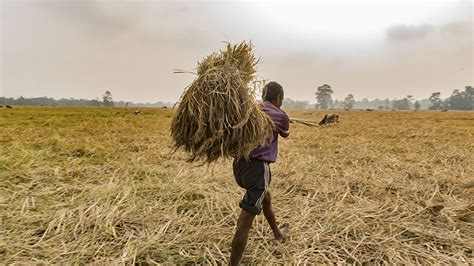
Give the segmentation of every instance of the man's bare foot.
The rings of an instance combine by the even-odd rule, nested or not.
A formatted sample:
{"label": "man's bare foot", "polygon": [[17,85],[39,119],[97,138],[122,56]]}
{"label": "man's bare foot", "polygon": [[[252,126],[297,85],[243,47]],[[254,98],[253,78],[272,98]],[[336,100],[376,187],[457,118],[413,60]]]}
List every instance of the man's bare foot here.
{"label": "man's bare foot", "polygon": [[283,242],[289,230],[289,224],[287,223],[285,223],[279,226],[279,233],[275,235],[276,240],[280,242]]}

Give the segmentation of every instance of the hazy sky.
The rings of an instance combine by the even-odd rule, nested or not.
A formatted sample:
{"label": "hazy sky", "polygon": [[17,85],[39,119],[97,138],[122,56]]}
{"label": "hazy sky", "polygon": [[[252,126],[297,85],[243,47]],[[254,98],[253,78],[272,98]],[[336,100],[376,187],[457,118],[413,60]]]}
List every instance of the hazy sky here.
{"label": "hazy sky", "polygon": [[222,41],[238,42],[251,39],[255,46],[255,52],[261,59],[257,73],[266,79],[278,81],[285,87],[286,97],[314,101],[314,90],[323,83],[329,83],[336,92],[334,96],[341,99],[351,92],[357,98],[401,98],[409,94],[419,99],[428,97],[432,91],[440,91],[443,97],[449,96],[454,89],[462,89],[467,85],[473,85],[474,69],[473,2],[468,0],[454,1],[425,1],[421,0],[371,1],[251,2],[167,1],[128,1],[122,0],[100,1],[83,1],[1,0],[1,94],[10,97],[33,97],[37,96],[87,98],[100,97],[105,90],[110,90],[116,100],[129,100],[139,102],[176,101],[194,77],[189,74],[173,74],[174,69],[192,70],[203,57],[225,46]]}

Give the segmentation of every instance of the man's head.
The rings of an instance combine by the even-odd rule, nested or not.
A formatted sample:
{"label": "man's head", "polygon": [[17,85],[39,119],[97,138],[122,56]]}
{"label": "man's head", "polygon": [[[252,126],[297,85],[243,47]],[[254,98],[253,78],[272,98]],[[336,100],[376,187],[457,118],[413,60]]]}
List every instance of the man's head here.
{"label": "man's head", "polygon": [[271,102],[273,104],[278,107],[282,107],[281,106],[283,102],[284,94],[283,88],[279,83],[275,82],[272,81],[265,85],[265,86],[262,91],[263,93],[263,100]]}

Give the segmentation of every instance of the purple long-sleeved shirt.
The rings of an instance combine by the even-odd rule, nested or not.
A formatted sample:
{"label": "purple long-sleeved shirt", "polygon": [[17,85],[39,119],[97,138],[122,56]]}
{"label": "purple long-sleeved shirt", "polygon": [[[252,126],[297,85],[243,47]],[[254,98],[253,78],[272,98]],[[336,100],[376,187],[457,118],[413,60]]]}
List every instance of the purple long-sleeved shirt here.
{"label": "purple long-sleeved shirt", "polygon": [[250,154],[250,159],[257,159],[272,163],[276,162],[278,151],[278,135],[279,135],[285,138],[289,136],[289,118],[286,112],[274,105],[268,101],[264,101],[261,105],[261,109],[274,121],[275,127],[273,134],[273,139],[268,145],[256,148]]}

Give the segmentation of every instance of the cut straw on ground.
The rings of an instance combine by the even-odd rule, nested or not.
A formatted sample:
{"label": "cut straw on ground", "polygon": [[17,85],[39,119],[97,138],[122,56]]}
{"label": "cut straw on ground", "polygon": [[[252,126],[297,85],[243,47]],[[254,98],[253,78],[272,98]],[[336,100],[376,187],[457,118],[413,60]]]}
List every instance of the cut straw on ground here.
{"label": "cut straw on ground", "polygon": [[[232,239],[240,210],[239,203],[245,191],[239,188],[233,178],[231,160],[221,160],[208,166],[190,167],[186,162],[188,155],[182,151],[171,153],[172,139],[167,131],[176,110],[143,108],[140,115],[132,115],[133,109],[110,108],[18,107],[11,110],[0,110],[0,262],[4,264],[161,264],[165,265],[228,264]],[[317,129],[295,123],[290,126],[291,136],[280,140],[278,162],[271,165],[272,179],[269,189],[278,223],[289,222],[291,230],[283,244],[277,243],[263,215],[255,218],[242,263],[259,265],[302,264],[314,265],[341,264],[471,265],[474,258],[474,190],[460,187],[472,181],[474,169],[474,112],[374,112],[343,112],[340,123]],[[319,120],[325,113],[316,109],[307,120]],[[287,110],[291,117],[302,117],[305,111]]]}

